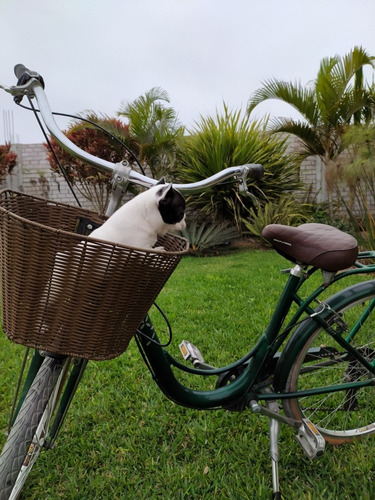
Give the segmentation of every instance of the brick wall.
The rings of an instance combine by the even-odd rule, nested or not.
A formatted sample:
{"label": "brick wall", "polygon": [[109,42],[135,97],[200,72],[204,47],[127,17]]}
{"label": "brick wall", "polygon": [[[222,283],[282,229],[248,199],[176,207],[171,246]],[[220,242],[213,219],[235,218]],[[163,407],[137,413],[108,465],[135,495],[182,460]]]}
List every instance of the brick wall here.
{"label": "brick wall", "polygon": [[[320,203],[328,200],[328,194],[325,176],[325,165],[318,156],[310,156],[302,162],[300,169],[300,178],[309,193],[309,199]],[[343,180],[337,182],[339,188],[340,196],[347,202],[349,202],[351,195],[348,184]],[[346,210],[344,205],[338,197],[337,193],[333,192],[331,196],[332,203],[339,207],[339,211],[346,215]],[[288,151],[297,151],[300,147],[298,139],[289,135],[288,142]],[[375,200],[373,194],[368,191],[366,201],[371,213],[375,213]],[[348,152],[343,152],[338,159],[337,164],[345,165],[348,160],[349,156]],[[355,200],[352,207],[353,211],[359,215],[362,215],[363,207]]]}
{"label": "brick wall", "polygon": [[[76,205],[76,201],[63,177],[51,171],[48,161],[46,159],[46,153],[43,144],[16,144],[11,147],[17,155],[17,164],[11,174],[4,179],[0,186],[2,188],[8,188],[26,193],[35,196],[71,204]],[[86,208],[92,208],[91,203],[82,196],[77,193],[79,199],[82,205]]]}
{"label": "brick wall", "polygon": [[[300,179],[307,190],[310,200],[313,200],[319,203],[327,200],[327,191],[325,179],[324,165],[320,158],[316,156],[310,156],[301,163],[300,170]],[[297,138],[289,135],[287,152],[293,152],[298,151],[301,147]],[[304,195],[302,192],[301,194],[302,198]]]}

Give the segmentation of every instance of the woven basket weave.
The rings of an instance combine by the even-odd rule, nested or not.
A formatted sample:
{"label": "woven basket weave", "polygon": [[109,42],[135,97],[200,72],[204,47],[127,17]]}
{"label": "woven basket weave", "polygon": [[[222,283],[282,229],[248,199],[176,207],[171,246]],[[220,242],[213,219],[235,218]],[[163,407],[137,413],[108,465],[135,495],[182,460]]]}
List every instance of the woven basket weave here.
{"label": "woven basket weave", "polygon": [[2,311],[3,329],[11,341],[31,347],[76,357],[97,360],[111,359],[124,352],[142,320],[183,255],[188,251],[188,242],[183,238],[170,234],[161,237],[157,244],[164,247],[164,252],[142,250],[104,242],[74,233],[78,217],[85,217],[100,225],[106,219],[93,212],[4,189],[0,194],[0,259],[2,286]]}

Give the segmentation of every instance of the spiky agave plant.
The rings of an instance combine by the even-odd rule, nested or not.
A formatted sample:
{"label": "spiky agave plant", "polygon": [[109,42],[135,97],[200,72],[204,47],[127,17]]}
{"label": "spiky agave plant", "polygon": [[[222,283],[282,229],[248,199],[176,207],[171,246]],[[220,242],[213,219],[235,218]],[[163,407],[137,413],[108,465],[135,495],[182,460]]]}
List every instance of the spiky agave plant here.
{"label": "spiky agave plant", "polygon": [[209,253],[217,252],[219,247],[228,244],[240,236],[236,228],[225,223],[218,224],[210,221],[200,221],[196,219],[188,222],[185,229],[182,231],[182,235],[189,241],[190,249],[190,254],[198,256]]}
{"label": "spiky agave plant", "polygon": [[229,221],[235,224],[240,228],[242,218],[249,208],[266,199],[276,199],[286,191],[290,192],[300,186],[298,175],[298,167],[292,156],[287,153],[286,139],[270,135],[266,129],[267,121],[253,121],[239,111],[230,111],[224,103],[224,112],[213,117],[202,118],[191,133],[185,138],[182,148],[181,159],[176,174],[181,182],[186,183],[199,181],[214,174],[228,167],[252,163],[259,163],[264,166],[265,174],[261,181],[248,181],[248,188],[252,196],[248,198],[239,195],[237,185],[232,182],[216,186],[197,195],[193,195],[188,198],[189,204],[205,216],[220,221]]}

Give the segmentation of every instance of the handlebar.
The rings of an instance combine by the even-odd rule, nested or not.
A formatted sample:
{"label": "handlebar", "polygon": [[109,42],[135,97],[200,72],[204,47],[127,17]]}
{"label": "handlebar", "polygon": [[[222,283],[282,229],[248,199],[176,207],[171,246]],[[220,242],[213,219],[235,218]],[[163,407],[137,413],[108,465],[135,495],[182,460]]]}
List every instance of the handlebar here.
{"label": "handlebar", "polygon": [[[25,94],[36,99],[43,122],[51,135],[59,144],[63,148],[73,156],[91,165],[103,173],[111,173],[115,179],[117,172],[121,172],[122,179],[125,172],[126,182],[130,182],[141,186],[148,187],[155,185],[158,181],[132,170],[125,161],[119,164],[115,164],[97,157],[88,153],[77,146],[65,136],[56,123],[44,91],[44,79],[36,72],[30,70],[22,64],[17,64],[14,69],[15,74],[18,80],[16,86],[7,87],[0,84],[0,88],[12,94],[15,101],[18,105]],[[183,193],[190,193],[203,191],[207,188],[215,185],[228,179],[233,179],[239,182],[239,191],[244,194],[248,193],[246,179],[249,177],[255,180],[261,179],[264,173],[263,166],[258,164],[247,164],[227,168],[201,181],[187,184],[178,184],[172,183],[174,187]]]}

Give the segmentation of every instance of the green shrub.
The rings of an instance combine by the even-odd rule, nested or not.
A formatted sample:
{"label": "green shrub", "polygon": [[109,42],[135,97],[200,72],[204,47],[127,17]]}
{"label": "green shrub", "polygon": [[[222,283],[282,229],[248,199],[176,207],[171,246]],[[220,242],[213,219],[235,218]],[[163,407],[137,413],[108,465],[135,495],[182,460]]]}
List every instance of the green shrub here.
{"label": "green shrub", "polygon": [[189,241],[190,247],[190,254],[198,256],[209,253],[220,253],[219,248],[230,244],[234,239],[238,238],[239,234],[236,228],[225,223],[221,223],[219,224],[208,221],[203,222],[196,219],[187,223],[186,228],[182,231],[182,235]]}
{"label": "green shrub", "polygon": [[231,112],[224,104],[224,113],[215,117],[202,118],[190,135],[186,137],[182,145],[182,155],[178,169],[175,174],[182,183],[196,182],[215,174],[228,167],[252,163],[259,163],[264,166],[265,174],[261,181],[248,180],[248,188],[253,197],[244,197],[239,195],[237,186],[232,182],[215,186],[202,193],[192,195],[187,199],[191,206],[212,219],[234,222],[240,229],[242,217],[253,207],[258,203],[279,198],[286,191],[290,192],[300,186],[298,178],[298,167],[293,157],[287,154],[285,140],[268,133],[266,129],[266,122],[251,121],[248,117],[243,117],[239,111]]}
{"label": "green shrub", "polygon": [[352,234],[354,237],[356,234],[356,229],[355,225],[351,222],[349,218],[345,216],[339,214],[337,210],[332,212],[334,213],[331,217],[328,212],[327,203],[323,203],[316,206],[314,211],[311,216],[311,221],[313,222],[330,225],[339,229],[342,231]]}
{"label": "green shrub", "polygon": [[282,224],[294,226],[307,221],[309,219],[311,212],[311,205],[304,203],[300,203],[292,197],[288,196],[282,196],[279,200],[267,202],[263,204],[256,210],[252,207],[249,211],[249,219],[243,219],[243,224],[250,232],[252,234],[263,239],[262,236],[262,231],[266,225],[273,224]]}

